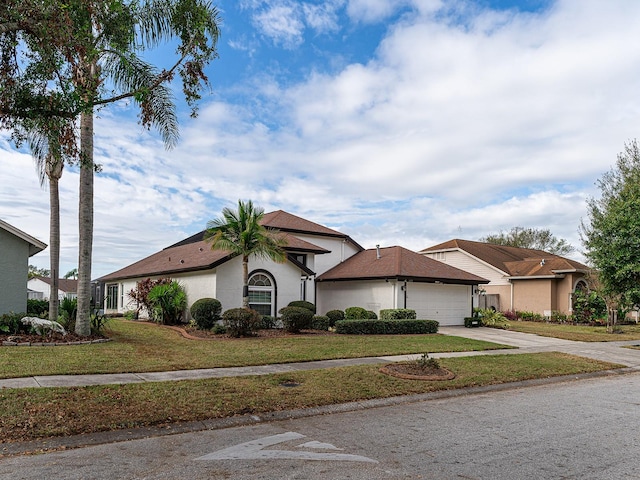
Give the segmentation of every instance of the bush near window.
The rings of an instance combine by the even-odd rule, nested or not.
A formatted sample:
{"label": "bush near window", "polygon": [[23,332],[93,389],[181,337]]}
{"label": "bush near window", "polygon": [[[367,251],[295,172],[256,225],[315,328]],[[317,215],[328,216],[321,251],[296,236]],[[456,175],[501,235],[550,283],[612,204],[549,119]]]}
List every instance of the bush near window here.
{"label": "bush near window", "polygon": [[345,320],[364,319],[370,319],[370,313],[365,308],[359,307],[349,307],[344,310],[345,316]]}
{"label": "bush near window", "polygon": [[343,311],[341,310],[335,309],[327,312],[326,315],[329,319],[330,323],[330,327],[333,327],[337,321],[343,320],[345,319],[345,315]]}
{"label": "bush near window", "polygon": [[254,310],[246,308],[233,308],[224,312],[222,316],[224,325],[229,336],[234,337],[251,336],[257,330],[261,320],[260,314]]}
{"label": "bush near window", "polygon": [[373,334],[426,334],[437,333],[439,325],[438,321],[430,320],[414,320],[410,319],[396,320],[345,320],[336,322],[336,332],[340,334],[362,335]]}
{"label": "bush near window", "polygon": [[268,315],[262,315],[258,329],[268,330],[269,329],[273,329],[276,327],[277,321],[276,317],[275,317]]}
{"label": "bush near window", "polygon": [[411,319],[416,319],[416,311],[412,309],[381,309],[380,312],[380,320],[388,320]]}
{"label": "bush near window", "polygon": [[214,325],[221,317],[222,306],[220,301],[214,298],[205,297],[198,300],[191,305],[190,312],[191,316],[199,329],[207,330],[211,329]]}
{"label": "bush near window", "polygon": [[321,330],[325,331],[329,329],[331,325],[330,324],[330,320],[328,316],[323,316],[317,315],[312,317],[312,329],[317,330]]}
{"label": "bush near window", "polygon": [[282,308],[279,312],[285,330],[291,333],[297,333],[301,330],[311,328],[313,313],[307,308],[291,306]]}
{"label": "bush near window", "polygon": [[291,301],[287,306],[294,307],[308,308],[314,315],[316,312],[316,308],[315,304],[312,303],[307,301],[301,300],[297,300],[299,301]]}
{"label": "bush near window", "polygon": [[27,312],[26,316],[32,316],[39,317],[48,314],[49,308],[49,301],[45,300],[31,299],[27,299]]}
{"label": "bush near window", "polygon": [[187,306],[187,297],[183,287],[176,281],[171,281],[170,283],[157,285],[152,288],[148,295],[148,301],[155,321],[164,324],[176,324],[181,322]]}

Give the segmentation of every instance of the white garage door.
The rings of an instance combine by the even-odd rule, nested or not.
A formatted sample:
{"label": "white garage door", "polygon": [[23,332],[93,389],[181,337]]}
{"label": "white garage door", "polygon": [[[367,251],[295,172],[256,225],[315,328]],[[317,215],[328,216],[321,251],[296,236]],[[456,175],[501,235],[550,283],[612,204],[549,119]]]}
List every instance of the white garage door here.
{"label": "white garage door", "polygon": [[464,318],[471,315],[471,286],[461,285],[429,284],[413,282],[407,283],[407,308],[416,310],[418,319],[427,319],[436,320],[442,325],[464,325]]}

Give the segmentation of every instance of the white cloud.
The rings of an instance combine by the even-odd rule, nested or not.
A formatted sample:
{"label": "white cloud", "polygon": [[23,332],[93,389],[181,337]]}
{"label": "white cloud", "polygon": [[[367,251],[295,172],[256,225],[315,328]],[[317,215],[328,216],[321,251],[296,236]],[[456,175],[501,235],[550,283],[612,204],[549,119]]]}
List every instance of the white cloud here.
{"label": "white cloud", "polygon": [[[546,228],[579,247],[578,225],[585,212],[585,197],[598,193],[593,184],[613,163],[624,142],[635,137],[640,119],[640,52],[630,40],[640,28],[640,4],[620,1],[565,0],[541,14],[496,13],[471,9],[468,3],[446,2],[447,10],[435,11],[440,2],[413,2],[414,11],[391,25],[373,57],[361,64],[350,64],[334,75],[313,73],[313,63],[305,81],[291,87],[266,73],[233,90],[247,99],[242,105],[225,103],[223,93],[203,104],[198,120],[184,120],[180,145],[167,153],[159,140],[120,114],[103,114],[96,126],[96,154],[105,171],[96,177],[96,229],[94,251],[96,276],[119,268],[199,230],[225,206],[249,197],[268,210],[281,208],[344,231],[366,247],[399,244],[416,250],[454,237],[474,239],[516,226]],[[42,240],[48,241],[48,193],[39,188],[30,158],[0,144],[4,186],[0,191],[0,217]],[[260,16],[263,32],[287,47],[300,42],[307,27],[326,32],[345,19],[332,17],[341,7],[340,1],[329,5],[280,1],[244,3]],[[77,177],[73,170],[64,172],[63,268],[75,268]],[[359,23],[388,17],[410,2],[350,1],[346,9]],[[464,26],[445,14],[464,15]]]}

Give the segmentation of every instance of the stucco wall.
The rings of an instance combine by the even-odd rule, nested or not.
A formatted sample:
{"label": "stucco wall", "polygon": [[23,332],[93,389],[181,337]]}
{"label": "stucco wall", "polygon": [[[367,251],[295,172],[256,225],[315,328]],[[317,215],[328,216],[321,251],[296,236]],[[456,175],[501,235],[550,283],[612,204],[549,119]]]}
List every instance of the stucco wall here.
{"label": "stucco wall", "polygon": [[534,279],[535,280],[513,281],[514,289],[514,309],[518,311],[531,311],[536,313],[543,314],[547,311],[557,310],[555,300],[556,296],[553,286],[553,280],[549,279]]}
{"label": "stucco wall", "polygon": [[499,295],[500,306],[500,310],[505,311],[509,310],[513,310],[511,295],[511,284],[505,285],[494,285],[489,284],[485,285],[480,285],[480,288],[484,289],[487,294],[495,294]]}
{"label": "stucco wall", "polygon": [[29,243],[0,228],[0,314],[12,312],[18,313],[22,313],[26,312],[27,300],[27,283],[28,271]]}
{"label": "stucco wall", "polygon": [[319,236],[310,235],[296,234],[296,237],[330,251],[330,253],[316,255],[313,267],[309,266],[318,276],[360,251],[351,243],[339,238]]}

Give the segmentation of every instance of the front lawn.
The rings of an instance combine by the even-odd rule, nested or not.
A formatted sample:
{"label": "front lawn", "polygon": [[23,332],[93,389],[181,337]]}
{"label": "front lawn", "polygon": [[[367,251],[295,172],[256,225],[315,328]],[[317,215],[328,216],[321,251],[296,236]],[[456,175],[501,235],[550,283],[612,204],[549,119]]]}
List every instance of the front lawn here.
{"label": "front lawn", "polygon": [[192,340],[184,338],[176,331],[143,322],[134,322],[112,319],[107,327],[107,335],[115,341],[101,344],[47,347],[0,347],[0,378],[13,378],[39,375],[144,372],[286,363],[329,359],[426,353],[485,350],[511,348],[507,346],[457,337],[438,335],[309,335],[263,338]]}
{"label": "front lawn", "polygon": [[640,340],[640,325],[621,325],[617,326],[621,333],[608,334],[605,326],[594,326],[563,324],[559,324],[540,322],[518,321],[511,321],[509,330],[576,341],[595,342],[621,341],[630,340]]}
{"label": "front lawn", "polygon": [[[209,419],[342,403],[363,400],[503,383],[523,380],[606,370],[622,366],[565,354],[553,353],[495,355],[440,359],[440,364],[455,373],[456,379],[445,381],[426,381],[404,380],[379,373],[379,366],[372,365],[336,368],[312,371],[300,371],[281,374],[200,380],[86,387],[9,389],[0,390],[0,443],[51,437]],[[293,387],[281,386],[285,382],[300,385]]]}

